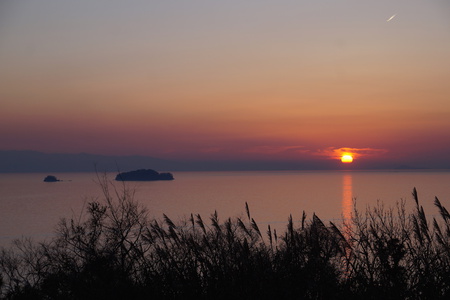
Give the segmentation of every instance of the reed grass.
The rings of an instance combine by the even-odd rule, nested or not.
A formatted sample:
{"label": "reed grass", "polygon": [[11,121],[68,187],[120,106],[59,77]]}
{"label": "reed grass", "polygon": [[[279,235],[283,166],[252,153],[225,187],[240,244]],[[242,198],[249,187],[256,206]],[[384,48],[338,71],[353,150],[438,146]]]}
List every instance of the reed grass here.
{"label": "reed grass", "polygon": [[450,214],[437,197],[434,201],[441,218],[428,220],[415,189],[412,194],[416,208],[410,213],[405,212],[405,202],[399,202],[395,208],[385,208],[381,202],[362,213],[354,208],[351,221],[336,224],[331,222],[327,224],[314,214],[309,220],[304,212],[298,224],[289,216],[286,230],[280,235],[268,225],[266,232],[261,230],[245,202],[246,218],[229,218],[221,221],[217,212],[212,213],[207,223],[200,215],[191,214],[188,219],[176,222],[164,213],[162,220],[150,219],[147,210],[134,199],[134,192],[125,186],[117,188],[105,178],[99,178],[104,198],[88,203],[85,214],[78,218],[64,219],[59,223],[56,237],[49,242],[36,243],[28,239],[17,240],[11,247],[0,249],[0,299],[184,299],[190,297],[204,299],[363,299],[450,299]]}

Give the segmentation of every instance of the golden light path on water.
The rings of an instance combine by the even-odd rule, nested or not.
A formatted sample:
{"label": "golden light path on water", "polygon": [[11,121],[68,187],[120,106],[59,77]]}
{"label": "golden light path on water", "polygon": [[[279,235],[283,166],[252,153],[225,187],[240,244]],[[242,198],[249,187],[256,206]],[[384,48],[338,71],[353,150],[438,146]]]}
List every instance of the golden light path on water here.
{"label": "golden light path on water", "polygon": [[351,173],[347,173],[343,175],[342,192],[342,215],[345,223],[346,222],[351,220],[351,216],[353,204],[352,197],[352,177]]}
{"label": "golden light path on water", "polygon": [[[352,244],[351,239],[351,221],[353,202],[352,198],[353,198],[352,176],[351,173],[343,173],[342,190],[342,206],[343,228],[342,233],[349,244]],[[346,252],[347,259],[352,251],[347,247]],[[344,271],[345,276],[349,275],[347,267]]]}

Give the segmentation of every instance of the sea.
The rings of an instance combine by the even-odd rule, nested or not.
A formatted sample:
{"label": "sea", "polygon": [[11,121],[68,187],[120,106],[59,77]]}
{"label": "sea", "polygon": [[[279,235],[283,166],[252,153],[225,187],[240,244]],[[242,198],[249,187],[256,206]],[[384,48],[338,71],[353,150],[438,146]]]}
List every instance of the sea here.
{"label": "sea", "polygon": [[[106,173],[98,174],[94,172],[80,173],[0,173],[0,247],[9,246],[14,239],[30,238],[36,241],[47,241],[53,238],[58,224],[62,218],[79,220],[85,217],[87,204],[91,201],[102,201],[104,197],[98,178],[106,177],[111,191],[126,188],[134,192],[134,199],[147,208],[150,219],[163,220],[163,213],[176,223],[187,219],[192,214],[200,214],[203,220],[207,221],[212,214],[217,212],[220,221],[224,221],[229,218],[247,218],[245,207],[247,203],[252,217],[263,232],[269,227],[283,233],[290,215],[299,224],[304,211],[309,219],[315,214],[326,223],[331,222],[339,224],[350,218],[354,208],[363,213],[368,207],[383,205],[386,209],[395,208],[398,203],[405,202],[406,212],[412,212],[415,206],[412,194],[413,188],[417,189],[420,203],[430,218],[439,216],[438,211],[434,206],[434,200],[437,196],[444,206],[450,207],[450,170],[401,170],[341,171],[266,171],[212,172],[172,172],[175,181],[129,182],[118,182],[114,180],[116,173]],[[47,175],[53,175],[62,181],[56,182],[42,182]]]}

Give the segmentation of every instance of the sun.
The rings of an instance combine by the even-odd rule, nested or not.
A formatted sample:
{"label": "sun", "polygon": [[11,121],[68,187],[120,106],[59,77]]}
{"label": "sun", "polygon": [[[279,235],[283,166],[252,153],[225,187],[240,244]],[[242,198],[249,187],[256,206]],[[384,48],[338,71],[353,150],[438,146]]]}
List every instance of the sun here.
{"label": "sun", "polygon": [[342,163],[352,163],[353,161],[353,156],[349,154],[344,154],[346,155],[342,155],[341,160]]}

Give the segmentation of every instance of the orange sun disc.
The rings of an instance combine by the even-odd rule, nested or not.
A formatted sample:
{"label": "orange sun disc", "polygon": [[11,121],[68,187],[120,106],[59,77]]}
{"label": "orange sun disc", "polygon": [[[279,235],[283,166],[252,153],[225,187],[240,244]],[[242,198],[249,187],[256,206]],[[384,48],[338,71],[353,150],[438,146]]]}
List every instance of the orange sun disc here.
{"label": "orange sun disc", "polygon": [[343,155],[341,158],[341,162],[344,163],[352,163],[353,161],[353,157],[350,155]]}

